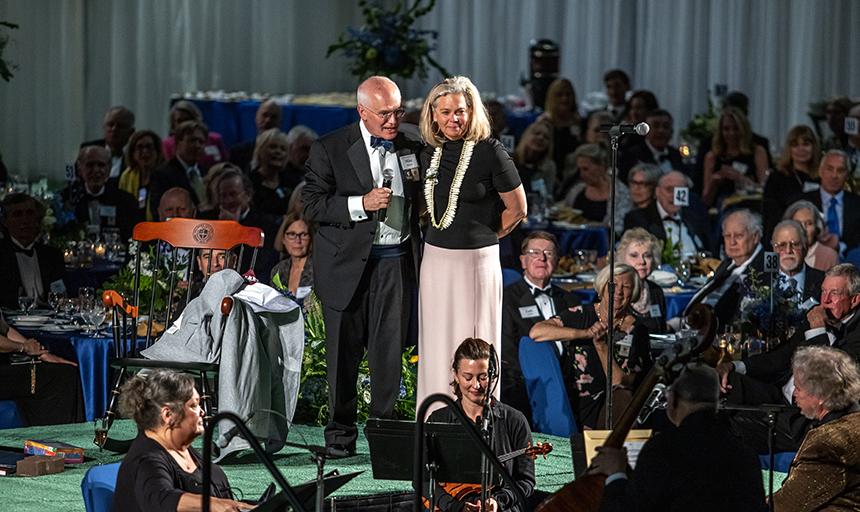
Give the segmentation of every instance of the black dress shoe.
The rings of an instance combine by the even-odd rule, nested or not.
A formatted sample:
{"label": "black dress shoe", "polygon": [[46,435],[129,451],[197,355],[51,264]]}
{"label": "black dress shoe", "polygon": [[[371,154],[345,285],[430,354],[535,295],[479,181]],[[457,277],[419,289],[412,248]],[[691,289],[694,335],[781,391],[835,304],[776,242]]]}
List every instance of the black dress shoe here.
{"label": "black dress shoe", "polygon": [[330,460],[334,460],[346,458],[351,457],[356,455],[356,450],[355,446],[346,446],[338,444],[327,444],[326,447],[327,449],[326,458]]}

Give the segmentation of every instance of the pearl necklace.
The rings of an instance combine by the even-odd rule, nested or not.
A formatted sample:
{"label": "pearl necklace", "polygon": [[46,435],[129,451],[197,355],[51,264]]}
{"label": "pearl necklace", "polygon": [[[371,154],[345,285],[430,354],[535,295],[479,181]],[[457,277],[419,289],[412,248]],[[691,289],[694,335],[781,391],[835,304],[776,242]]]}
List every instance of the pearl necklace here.
{"label": "pearl necklace", "polygon": [[456,213],[460,189],[476,143],[472,141],[466,141],[463,146],[458,164],[456,168],[449,195],[448,204],[442,217],[438,223],[436,222],[434,194],[435,186],[438,182],[438,172],[442,151],[442,146],[436,148],[430,163],[425,180],[425,187],[424,191],[431,223],[434,228],[441,230],[447,229],[453,221]]}

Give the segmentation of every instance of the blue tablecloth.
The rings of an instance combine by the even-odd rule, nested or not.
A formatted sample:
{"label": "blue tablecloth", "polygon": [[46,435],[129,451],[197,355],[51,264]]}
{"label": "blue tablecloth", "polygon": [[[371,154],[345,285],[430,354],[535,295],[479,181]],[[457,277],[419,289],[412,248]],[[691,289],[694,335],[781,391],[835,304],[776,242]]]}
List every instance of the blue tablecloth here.
{"label": "blue tablecloth", "polygon": [[[695,291],[676,293],[669,293],[664,290],[666,301],[667,315],[667,319],[673,318],[681,314],[694,295]],[[574,293],[581,299],[583,303],[592,303],[596,295],[595,289],[590,288],[574,290]]]}
{"label": "blue tablecloth", "polygon": [[[85,337],[83,331],[68,333],[51,333],[28,329],[17,328],[24,336],[34,338],[41,342],[51,353],[77,363],[81,379],[84,399],[86,420],[90,421],[104,416],[107,408],[109,396],[113,385],[113,371],[109,364],[110,359],[114,357],[114,347],[113,338],[109,336],[102,338]],[[139,348],[143,348],[143,339],[138,340]]]}
{"label": "blue tablecloth", "polygon": [[[195,99],[191,101],[201,109],[204,121],[211,131],[219,133],[228,149],[238,142],[254,140],[257,134],[255,116],[261,101],[252,100],[235,102],[229,102]],[[304,105],[283,105],[283,117],[280,129],[285,132],[297,125],[304,125],[313,129],[321,136],[358,120],[359,116],[357,110],[351,107]],[[538,113],[530,111],[517,114],[508,114],[508,125],[510,133],[518,137],[537,117]],[[173,99],[171,105],[178,100]]]}

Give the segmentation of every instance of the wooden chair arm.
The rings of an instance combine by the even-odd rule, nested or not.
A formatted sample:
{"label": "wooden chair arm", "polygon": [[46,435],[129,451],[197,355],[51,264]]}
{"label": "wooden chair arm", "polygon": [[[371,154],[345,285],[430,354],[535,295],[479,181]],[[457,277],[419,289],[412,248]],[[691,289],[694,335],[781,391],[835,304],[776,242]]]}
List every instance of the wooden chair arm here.
{"label": "wooden chair arm", "polygon": [[106,290],[103,295],[102,299],[105,306],[110,308],[117,306],[127,314],[134,318],[138,318],[138,307],[129,305],[125,302],[120,294],[113,290]]}

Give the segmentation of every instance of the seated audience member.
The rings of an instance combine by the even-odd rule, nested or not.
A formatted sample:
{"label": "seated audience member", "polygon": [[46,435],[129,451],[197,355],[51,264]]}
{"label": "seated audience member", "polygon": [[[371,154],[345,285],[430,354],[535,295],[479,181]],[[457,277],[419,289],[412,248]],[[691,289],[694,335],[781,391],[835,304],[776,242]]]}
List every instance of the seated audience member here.
{"label": "seated audience member", "polygon": [[[13,400],[27,426],[54,425],[73,423],[85,421],[83,396],[80,376],[75,363],[66,360],[50,353],[36,339],[28,339],[8,325],[0,312],[0,401]],[[34,357],[42,362],[36,365],[26,364],[10,364],[11,356],[16,355]]]}
{"label": "seated audience member", "polygon": [[175,218],[195,218],[197,210],[192,201],[188,191],[180,187],[175,187],[168,190],[163,194],[161,203],[158,210],[159,221],[163,222]]}
{"label": "seated audience member", "polygon": [[[128,512],[147,511],[202,510],[202,455],[190,445],[199,436],[204,433],[203,416],[204,412],[192,377],[173,370],[154,370],[145,375],[138,374],[125,384],[119,396],[120,410],[124,417],[133,418],[138,428],[138,433],[120,466],[111,510]],[[220,467],[213,463],[211,471],[211,506],[213,510],[236,511],[250,509],[250,505],[232,500],[232,493],[226,476]]]}
{"label": "seated audience member", "polygon": [[[188,121],[195,121],[202,124],[203,120],[202,112],[193,102],[185,100],[178,100],[171,108],[169,117],[170,127],[170,137],[164,139],[162,145],[165,158],[170,161],[176,154],[175,141],[176,132],[179,126]],[[198,163],[205,170],[219,163],[228,161],[229,154],[220,134],[211,132],[207,128],[203,150]]]}
{"label": "seated audience member", "polygon": [[[519,344],[522,337],[529,336],[529,331],[537,322],[550,319],[560,313],[578,305],[582,302],[576,295],[550,283],[551,276],[558,263],[559,253],[556,236],[543,231],[535,231],[527,236],[521,246],[522,252],[520,260],[524,274],[523,278],[505,287],[503,291],[501,369],[500,395],[503,402],[523,413],[532,425],[532,412],[524,378],[519,359]],[[561,342],[556,341],[554,347],[560,360],[564,360],[565,348]]]}
{"label": "seated audience member", "polygon": [[548,121],[537,121],[527,127],[515,149],[512,156],[518,171],[526,193],[535,193],[547,198],[552,198],[557,187],[557,178],[556,165],[553,160],[552,127]]}
{"label": "seated audience member", "polygon": [[[564,200],[565,204],[581,211],[583,216],[590,221],[603,223],[608,226],[611,222],[609,205],[610,177],[607,173],[608,163],[608,154],[606,149],[599,145],[586,144],[581,146],[570,156],[576,163],[579,173],[579,179],[566,194]],[[631,209],[630,192],[624,184],[617,180],[615,184],[616,204],[615,219],[616,231],[622,231],[624,217]]]}
{"label": "seated audience member", "polygon": [[710,229],[707,212],[694,201],[690,201],[691,206],[675,206],[674,193],[676,187],[690,187],[691,179],[676,170],[660,177],[655,193],[657,199],[646,207],[631,211],[624,217],[624,229],[628,230],[638,227],[643,228],[665,243],[677,244],[680,240],[683,255],[691,255],[702,251],[711,252]]}
{"label": "seated audience member", "polygon": [[318,133],[306,126],[302,125],[296,125],[286,135],[288,150],[286,170],[287,185],[293,189],[305,180],[306,167],[306,163],[309,157],[310,149],[311,144],[318,138]]}
{"label": "seated audience member", "polygon": [[545,105],[545,113],[540,116],[540,120],[548,120],[552,128],[552,142],[553,154],[552,158],[558,170],[564,168],[566,156],[575,150],[580,143],[581,119],[578,109],[576,94],[572,83],[568,79],[560,78],[553,81],[547,90]]}
{"label": "seated audience member", "polygon": [[272,281],[277,276],[282,286],[286,287],[297,299],[302,299],[309,294],[313,285],[313,266],[309,259],[312,254],[315,225],[307,220],[303,215],[296,213],[289,213],[285,217],[279,230],[283,246],[287,255],[271,271]]}
{"label": "seated audience member", "polygon": [[252,170],[249,176],[254,186],[253,203],[264,213],[275,216],[283,215],[287,208],[292,189],[287,183],[286,169],[287,153],[288,149],[286,135],[278,129],[272,129],[264,132],[257,137],[256,146],[251,164]]}
{"label": "seated audience member", "polygon": [[821,159],[821,151],[815,134],[809,126],[799,125],[792,128],[787,135],[782,154],[776,166],[776,170],[770,173],[764,187],[762,209],[765,233],[772,233],[774,228],[787,208],[805,192],[818,189],[818,169]]}
{"label": "seated audience member", "polygon": [[150,185],[150,209],[157,210],[164,191],[177,186],[188,190],[195,205],[199,205],[205,197],[206,190],[203,179],[206,170],[201,170],[200,162],[206,142],[209,127],[199,121],[186,121],[178,126],[175,131],[175,144],[176,154],[153,172]]}
{"label": "seated audience member", "polygon": [[[258,137],[264,132],[271,129],[280,129],[282,123],[283,111],[282,107],[272,99],[267,99],[260,103],[255,115],[255,121]],[[256,145],[256,140],[248,140],[233,145],[230,149],[230,162],[237,166],[245,172],[250,172],[251,168],[251,163]]]}
{"label": "seated audience member", "polygon": [[93,146],[103,147],[109,151],[110,157],[109,179],[116,183],[124,169],[124,157],[129,139],[134,132],[135,116],[132,111],[122,106],[113,106],[106,113],[103,126],[104,139],[96,140],[82,143],[80,147]]}
{"label": "seated audience member", "polygon": [[824,222],[820,211],[811,201],[801,200],[790,205],[783,216],[783,220],[794,220],[799,222],[806,231],[807,239],[810,245],[807,251],[805,261],[808,266],[824,272],[839,263],[839,255],[835,250],[819,241],[825,230]]}
{"label": "seated audience member", "polygon": [[627,102],[627,94],[631,88],[630,80],[627,74],[623,71],[619,69],[614,69],[607,72],[604,76],[604,83],[607,97],[609,101],[607,109],[613,116],[613,122],[620,121]]}
{"label": "seated audience member", "polygon": [[650,207],[656,199],[656,188],[659,180],[664,174],[662,169],[655,164],[645,163],[639,163],[630,170],[627,183],[630,192],[633,210]]}
{"label": "seated audience member", "polygon": [[500,141],[505,147],[512,154],[516,146],[516,137],[511,133],[507,123],[507,112],[503,104],[496,100],[491,100],[484,102],[490,119],[491,131],[491,137]]}
{"label": "seated audience member", "polygon": [[608,148],[610,147],[610,138],[608,132],[601,131],[601,125],[614,123],[614,117],[609,111],[592,111],[587,120],[587,128],[585,134],[585,144],[601,144]]}
{"label": "seated audience member", "polygon": [[825,223],[829,233],[837,236],[839,241],[839,252],[844,255],[849,250],[860,246],[860,196],[845,189],[849,173],[849,162],[845,152],[838,150],[829,150],[822,158],[818,172],[821,182],[820,189],[804,193],[802,198],[812,202],[824,215]]}
{"label": "seated audience member", "polygon": [[45,215],[45,207],[33,197],[19,192],[6,196],[2,203],[2,219],[7,235],[0,239],[0,281],[5,284],[0,287],[0,304],[3,308],[18,309],[18,293],[22,287],[30,297],[36,297],[39,304],[46,304],[52,284],[61,284],[64,277],[64,263],[62,251],[35,241],[41,230],[42,222]]}
{"label": "seated audience member", "polygon": [[[621,116],[621,123],[636,125],[645,121],[646,115],[650,111],[659,109],[659,104],[655,96],[652,92],[645,90],[639,90],[632,94],[626,104]],[[645,141],[644,136],[634,133],[630,133],[619,139],[619,150],[622,154],[627,153],[632,148],[640,145]],[[623,175],[619,174],[619,178],[626,182],[626,171]]]}
{"label": "seated audience member", "polygon": [[241,171],[241,169],[233,163],[225,162],[214,166],[207,172],[204,178],[205,195],[198,207],[199,211],[207,211],[218,207],[218,195],[217,186],[221,176],[227,171],[232,170]]}
{"label": "seated audience member", "polygon": [[[239,171],[231,170],[224,173],[218,183],[219,204],[217,208],[199,214],[199,218],[214,220],[233,220],[244,226],[260,228],[264,233],[264,247],[258,250],[256,262],[253,269],[258,280],[268,284],[271,269],[277,261],[277,255],[273,249],[273,239],[277,229],[275,225],[275,218],[263,212],[252,204],[253,185],[249,176]],[[254,250],[245,250],[243,259],[240,263],[240,273],[245,273],[249,269]]]}
{"label": "seated audience member", "polygon": [[739,312],[741,299],[741,284],[754,271],[759,281],[767,281],[764,271],[764,252],[760,243],[762,226],[760,216],[745,210],[738,210],[725,218],[722,224],[722,233],[727,259],[723,260],[712,276],[690,301],[684,312],[684,316],[694,304],[703,303],[713,307],[715,315],[722,325],[729,325]]}
{"label": "seated audience member", "polygon": [[848,137],[845,132],[844,121],[850,110],[854,104],[846,95],[831,99],[827,104],[825,114],[825,118],[832,135],[822,142],[822,147],[825,151],[831,149],[839,149],[843,151],[847,149]]}
{"label": "seated audience member", "polygon": [[668,419],[679,428],[666,431],[648,441],[638,455],[635,470],[629,469],[626,450],[599,446],[590,473],[607,475],[600,510],[604,512],[636,511],[641,512],[721,511],[744,512],[762,512],[767,510],[759,459],[732,436],[718,419],[716,413],[719,398],[719,384],[713,369],[689,363],[668,389],[666,408]]}
{"label": "seated audience member", "polygon": [[856,448],[856,440],[860,427],[860,375],[856,362],[841,351],[827,347],[806,347],[798,350],[793,357],[792,368],[795,383],[794,396],[802,414],[815,423],[806,435],[792,463],[787,477],[778,491],[772,496],[775,511],[860,510],[860,455]]}
{"label": "seated audience member", "polygon": [[749,122],[743,112],[735,108],[725,108],[720,116],[718,128],[714,135],[711,149],[704,157],[702,197],[708,206],[716,206],[719,201],[748,186],[763,186],[768,168],[767,152],[765,148],[754,144]]}
{"label": "seated audience member", "polygon": [[[774,350],[739,361],[722,363],[717,366],[722,386],[728,393],[727,399],[730,404],[791,404],[795,385],[790,376],[791,360],[798,348],[808,346],[831,346],[845,352],[856,361],[860,358],[860,315],[856,314],[860,302],[860,273],[852,264],[841,264],[832,268],[826,273],[822,288],[822,304],[808,311],[805,320],[790,339],[782,343]],[[778,417],[774,451],[796,451],[812,423],[797,413],[784,413]],[[733,428],[746,444],[760,453],[767,453],[767,429],[758,416],[738,412],[731,415]]]}
{"label": "seated audience member", "polygon": [[108,181],[109,152],[100,146],[86,146],[80,150],[77,162],[77,168],[82,178],[82,187],[73,184],[59,192],[64,200],[68,200],[75,207],[75,216],[78,221],[87,223],[91,226],[98,226],[99,230],[109,228],[118,228],[122,240],[130,239],[134,227],[138,221],[138,204],[136,198],[130,194],[119,189],[116,184]]}
{"label": "seated audience member", "polygon": [[153,211],[149,210],[149,203],[148,194],[149,184],[153,171],[165,163],[165,159],[162,150],[161,138],[154,132],[147,130],[141,130],[135,132],[129,140],[129,150],[125,157],[125,169],[119,179],[119,188],[137,198],[138,198],[139,219],[149,221],[154,219]]}
{"label": "seated audience member", "polygon": [[[564,311],[559,311],[557,317],[536,323],[529,332],[534,341],[569,341],[570,378],[566,382],[575,382],[576,387],[568,391],[580,428],[605,429],[605,396],[607,363],[611,359],[613,383],[613,416],[617,418],[630,402],[634,391],[651,366],[650,345],[647,327],[636,321],[630,308],[633,299],[640,297],[642,286],[637,271],[627,264],[617,263],[614,270],[616,283],[614,300],[608,296],[609,267],[604,267],[595,280],[594,287],[598,294],[599,301]],[[613,320],[615,332],[624,335],[624,339],[615,345],[616,353],[609,357],[606,336],[610,305],[613,309]]]}
{"label": "seated audience member", "polygon": [[797,294],[795,299],[802,309],[809,309],[813,305],[820,304],[821,292],[821,285],[824,279],[824,272],[808,266],[805,262],[807,247],[806,231],[799,222],[792,220],[786,220],[779,223],[774,230],[772,238],[773,251],[779,253],[779,273],[781,277],[780,286],[784,289],[793,291]]}
{"label": "seated audience member", "polygon": [[642,228],[635,228],[624,232],[616,250],[616,261],[630,265],[637,271],[641,285],[641,296],[632,298],[631,307],[631,313],[638,322],[646,326],[649,332],[661,334],[666,332],[667,311],[665,297],[661,287],[647,278],[653,271],[660,266],[661,258],[661,247],[658,239],[652,234]]}
{"label": "seated audience member", "polygon": [[[845,147],[845,152],[849,161],[851,173],[855,173],[860,166],[860,133],[847,134],[847,143]],[[848,112],[847,117],[853,118],[860,123],[860,104],[859,104],[852,107]]]}
{"label": "seated audience member", "polygon": [[664,173],[683,170],[683,163],[678,148],[668,145],[673,135],[673,118],[668,111],[658,109],[649,112],[645,118],[645,122],[651,127],[641,144],[629,146],[620,158],[618,166],[618,177],[623,181],[628,181],[630,170],[639,163],[648,163],[658,165]]}
{"label": "seated audience member", "polygon": [[[491,413],[494,436],[492,448],[498,456],[531,446],[532,439],[530,427],[523,415],[515,409],[490,397],[492,386],[488,373],[491,355],[489,344],[481,339],[466,338],[458,347],[453,357],[453,391],[457,399],[454,407],[459,407],[475,428],[481,429],[478,417],[486,414],[487,400],[492,400]],[[435,492],[438,510],[445,512],[476,511],[482,510],[493,511],[527,512],[520,508],[515,494],[500,477],[496,476],[497,480],[489,491],[487,502],[481,506],[479,492],[458,499],[437,483]],[[519,456],[502,463],[513,479],[526,499],[533,493],[535,484],[534,460],[528,456]],[[426,421],[442,423],[459,423],[458,417],[447,406],[432,412]],[[425,496],[430,494],[425,487]]]}

